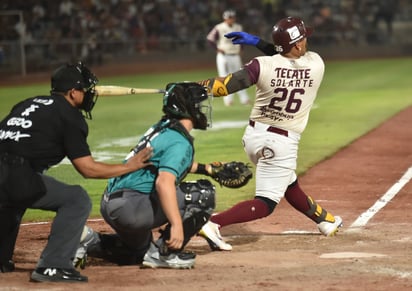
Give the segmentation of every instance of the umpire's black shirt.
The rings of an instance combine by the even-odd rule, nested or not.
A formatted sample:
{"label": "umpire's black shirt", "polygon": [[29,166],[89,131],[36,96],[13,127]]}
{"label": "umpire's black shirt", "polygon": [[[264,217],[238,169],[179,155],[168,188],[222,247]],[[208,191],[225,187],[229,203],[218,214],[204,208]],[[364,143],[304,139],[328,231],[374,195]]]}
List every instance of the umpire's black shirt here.
{"label": "umpire's black shirt", "polygon": [[39,96],[27,99],[15,105],[8,116],[0,122],[0,149],[7,152],[27,158],[30,162],[35,171],[42,172],[52,166],[57,164],[66,156],[71,160],[91,154],[87,142],[88,126],[82,114],[79,109],[74,107],[61,95],[57,94],[50,96]]}

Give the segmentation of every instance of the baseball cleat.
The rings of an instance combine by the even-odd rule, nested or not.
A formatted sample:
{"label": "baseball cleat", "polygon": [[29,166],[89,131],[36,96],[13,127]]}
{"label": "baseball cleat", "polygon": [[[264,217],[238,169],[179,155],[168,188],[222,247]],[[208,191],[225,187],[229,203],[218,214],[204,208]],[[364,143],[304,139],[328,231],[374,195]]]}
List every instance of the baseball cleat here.
{"label": "baseball cleat", "polygon": [[199,232],[198,234],[204,238],[205,238],[209,245],[212,251],[230,251],[232,250],[232,246],[224,241],[220,233],[218,224],[214,223],[209,220],[202,228]]}
{"label": "baseball cleat", "polygon": [[333,222],[324,221],[318,224],[318,228],[321,233],[326,236],[329,237],[333,236],[338,232],[339,228],[343,226],[342,219],[340,216],[336,216],[334,217],[335,221]]}
{"label": "baseball cleat", "polygon": [[87,226],[85,226],[84,229],[85,235],[83,239],[81,240],[79,245],[76,251],[76,253],[73,259],[73,265],[75,268],[79,267],[82,269],[86,268],[87,258],[87,251],[88,247],[92,245],[98,244],[100,243],[100,239],[98,233],[94,231],[94,230]]}
{"label": "baseball cleat", "polygon": [[157,246],[153,243],[151,243],[150,247],[143,259],[142,267],[157,268],[183,269],[190,269],[194,267],[196,254],[191,252],[173,252],[166,255],[161,255]]}

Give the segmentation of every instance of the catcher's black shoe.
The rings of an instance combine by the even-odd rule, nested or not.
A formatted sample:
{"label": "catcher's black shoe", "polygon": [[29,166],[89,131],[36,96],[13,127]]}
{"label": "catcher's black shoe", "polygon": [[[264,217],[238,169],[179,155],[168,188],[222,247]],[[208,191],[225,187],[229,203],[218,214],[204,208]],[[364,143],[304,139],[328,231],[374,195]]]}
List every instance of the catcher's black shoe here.
{"label": "catcher's black shoe", "polygon": [[70,283],[81,282],[88,282],[88,277],[82,276],[79,272],[74,269],[51,268],[36,268],[31,275],[31,281],[36,282],[66,282]]}
{"label": "catcher's black shoe", "polygon": [[159,248],[153,243],[151,243],[150,247],[145,255],[142,263],[142,267],[145,268],[149,267],[152,268],[160,268],[181,269],[190,269],[194,267],[196,254],[192,252],[170,252],[167,254],[161,254]]}
{"label": "catcher's black shoe", "polygon": [[15,270],[15,266],[13,261],[11,260],[10,260],[6,262],[1,262],[0,265],[0,271],[1,273],[12,272]]}
{"label": "catcher's black shoe", "polygon": [[75,268],[80,267],[82,270],[86,267],[88,255],[88,248],[92,248],[93,246],[100,245],[100,239],[99,234],[89,227],[85,225],[84,231],[86,231],[86,233],[85,237],[81,240],[79,245],[76,251],[76,253],[73,259],[73,265]]}

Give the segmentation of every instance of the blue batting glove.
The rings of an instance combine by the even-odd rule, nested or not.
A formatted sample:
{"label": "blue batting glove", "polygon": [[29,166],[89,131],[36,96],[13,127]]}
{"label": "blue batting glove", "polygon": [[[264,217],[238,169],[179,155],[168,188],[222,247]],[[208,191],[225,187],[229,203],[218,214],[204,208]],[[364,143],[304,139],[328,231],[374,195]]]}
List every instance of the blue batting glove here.
{"label": "blue batting glove", "polygon": [[239,44],[256,46],[260,39],[260,38],[254,35],[246,33],[247,32],[233,32],[223,35],[227,38],[231,39],[233,44]]}

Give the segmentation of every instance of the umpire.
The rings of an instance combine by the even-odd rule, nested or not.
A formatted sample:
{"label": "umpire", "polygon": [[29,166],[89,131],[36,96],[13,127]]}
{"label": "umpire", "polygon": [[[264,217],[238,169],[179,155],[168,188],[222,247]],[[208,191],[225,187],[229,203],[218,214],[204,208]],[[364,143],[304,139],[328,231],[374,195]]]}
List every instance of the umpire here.
{"label": "umpire", "polygon": [[91,113],[97,98],[94,88],[98,81],[94,74],[80,62],[76,64],[69,64],[59,67],[51,76],[51,95],[29,98],[15,105],[9,114],[0,122],[0,219],[1,223],[0,252],[0,272],[12,272],[15,267],[12,259],[21,220],[27,208],[46,210],[56,212],[47,243],[31,276],[31,281],[76,282],[87,282],[88,278],[74,269],[72,261],[80,240],[83,229],[91,210],[91,201],[86,191],[80,185],[68,185],[44,174],[48,168],[59,163],[63,158],[68,157],[75,168],[84,178],[108,178],[129,173],[150,164],[146,161],[151,157],[151,148],[139,153],[126,163],[113,165],[98,162],[93,159],[87,142],[88,130],[86,118],[91,119]]}

